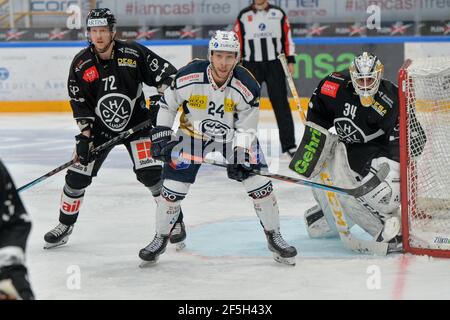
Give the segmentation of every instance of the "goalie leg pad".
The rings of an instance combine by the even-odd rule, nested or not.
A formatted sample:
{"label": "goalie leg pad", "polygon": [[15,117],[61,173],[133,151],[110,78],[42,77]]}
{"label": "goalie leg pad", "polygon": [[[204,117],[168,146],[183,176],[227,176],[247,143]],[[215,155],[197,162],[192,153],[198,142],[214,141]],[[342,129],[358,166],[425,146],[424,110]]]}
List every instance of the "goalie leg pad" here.
{"label": "goalie leg pad", "polygon": [[[327,209],[331,210],[337,227],[343,226],[351,228],[352,223],[356,224],[373,236],[377,235],[383,227],[383,223],[379,216],[366,208],[356,199],[352,197],[340,195],[330,192],[320,190],[314,192],[317,196],[318,201],[325,214]],[[343,143],[338,143],[335,149],[333,156],[327,162],[320,174],[314,180],[318,182],[325,183],[329,180],[334,185],[350,188],[356,187],[362,183],[356,180],[358,174],[353,171],[348,164],[346,148]],[[345,219],[339,219],[342,215]],[[336,205],[332,204],[339,203]]]}
{"label": "goalie leg pad", "polygon": [[325,238],[334,237],[338,235],[337,231],[333,223],[333,228],[328,222],[323,211],[318,204],[305,211],[304,218],[307,231],[310,238]]}
{"label": "goalie leg pad", "polygon": [[184,199],[189,189],[190,184],[176,181],[172,180],[165,180],[163,187],[161,191],[161,197],[157,200],[156,219],[156,233],[162,235],[169,235],[172,228],[178,219],[180,213],[181,207],[180,205],[182,200]]}
{"label": "goalie leg pad", "polygon": [[301,143],[289,165],[289,168],[299,174],[307,178],[311,178],[317,175],[320,171],[324,163],[333,152],[334,147],[337,142],[337,136],[330,133],[324,128],[312,122],[307,121],[305,125],[305,131]]}

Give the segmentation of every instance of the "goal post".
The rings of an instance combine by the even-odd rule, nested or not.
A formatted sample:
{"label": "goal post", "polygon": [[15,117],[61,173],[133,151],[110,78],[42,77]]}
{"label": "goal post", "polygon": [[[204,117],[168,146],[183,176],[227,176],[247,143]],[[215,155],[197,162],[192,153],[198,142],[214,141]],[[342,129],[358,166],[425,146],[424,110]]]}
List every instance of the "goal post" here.
{"label": "goal post", "polygon": [[406,60],[398,74],[398,82],[400,114],[400,149],[402,226],[404,251],[415,254],[442,257],[450,257],[450,57],[440,57],[410,60]]}

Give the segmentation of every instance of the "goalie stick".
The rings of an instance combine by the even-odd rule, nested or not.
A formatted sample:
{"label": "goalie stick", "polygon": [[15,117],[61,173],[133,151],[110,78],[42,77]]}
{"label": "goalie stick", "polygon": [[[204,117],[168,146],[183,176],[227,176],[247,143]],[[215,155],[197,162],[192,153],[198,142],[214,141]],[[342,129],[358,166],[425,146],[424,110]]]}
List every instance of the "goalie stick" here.
{"label": "goalie stick", "polygon": [[279,59],[282,65],[292,96],[296,104],[302,123],[306,123],[306,118],[302,108],[301,105],[300,100],[294,81],[290,72],[289,73],[288,65],[285,54],[283,53],[278,55],[278,59]]}
{"label": "goalie stick", "polygon": [[[336,193],[352,196],[356,198],[360,197],[371,191],[381,183],[387,176],[390,170],[388,163],[383,163],[375,175],[365,183],[353,189],[339,187],[331,185],[331,181],[321,180],[328,184],[322,184],[306,180],[270,173],[261,172],[260,170],[252,170],[251,173],[283,181],[326,190],[331,194]],[[345,219],[341,205],[337,198],[335,197],[333,202],[337,208],[333,212],[337,229],[341,240],[347,248],[358,253],[371,254],[382,256],[386,255],[388,250],[388,243],[383,243],[355,238],[350,231],[349,225]],[[205,159],[204,158],[202,162],[208,164],[223,167],[227,167],[227,164],[219,163]],[[179,156],[184,159],[189,158],[190,155],[183,154]],[[191,156],[189,160],[194,160],[195,158]]]}
{"label": "goalie stick", "polygon": [[[151,121],[150,119],[143,122],[128,130],[121,133],[117,136],[113,138],[101,145],[92,150],[92,153],[94,156],[107,149],[113,146],[123,140],[129,137],[133,134],[151,125]],[[28,183],[17,189],[18,193],[19,192],[26,190],[48,178],[61,171],[69,167],[79,161],[75,158],[60,166],[47,173],[36,179]]]}
{"label": "goalie stick", "polygon": [[[375,175],[365,183],[355,188],[346,188],[334,186],[297,178],[266,172],[259,170],[252,170],[251,174],[259,175],[278,180],[325,190],[351,196],[358,198],[363,196],[374,189],[377,186],[386,178],[389,173],[390,169],[389,165],[387,163],[383,163]],[[173,154],[173,158],[178,159],[172,163],[175,168],[176,164],[185,160],[193,161],[199,163],[203,163],[226,168],[227,164],[217,162],[185,153],[178,154]]]}

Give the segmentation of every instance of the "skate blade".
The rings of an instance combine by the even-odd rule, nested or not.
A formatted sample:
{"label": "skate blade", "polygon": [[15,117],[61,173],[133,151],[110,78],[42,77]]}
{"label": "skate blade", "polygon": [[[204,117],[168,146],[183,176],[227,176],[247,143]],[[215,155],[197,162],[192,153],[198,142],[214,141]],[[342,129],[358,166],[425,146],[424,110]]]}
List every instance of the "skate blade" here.
{"label": "skate blade", "polygon": [[175,245],[175,247],[176,251],[180,251],[182,250],[186,247],[186,243],[185,245],[184,241],[181,242],[173,244]]}
{"label": "skate blade", "polygon": [[273,257],[276,262],[287,265],[295,266],[296,263],[295,258],[295,257],[288,258],[284,258],[280,256],[277,254],[273,254]]}
{"label": "skate blade", "polygon": [[50,249],[64,245],[69,241],[67,240],[69,239],[65,238],[64,239],[57,243],[51,243],[45,242],[43,249]]}
{"label": "skate blade", "polygon": [[150,261],[143,261],[139,264],[139,268],[148,268],[153,266],[157,264],[158,258],[154,259],[156,260]]}

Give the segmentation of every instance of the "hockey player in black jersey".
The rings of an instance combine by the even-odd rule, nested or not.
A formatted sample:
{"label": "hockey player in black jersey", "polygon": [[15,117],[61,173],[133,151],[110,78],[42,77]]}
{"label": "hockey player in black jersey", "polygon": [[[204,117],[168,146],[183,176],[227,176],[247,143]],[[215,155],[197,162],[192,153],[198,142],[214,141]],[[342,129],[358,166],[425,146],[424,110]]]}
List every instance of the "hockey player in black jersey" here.
{"label": "hockey player in black jersey", "polygon": [[0,300],[14,300],[18,299],[29,300],[35,299],[28,278],[28,273],[25,264],[25,254],[26,244],[31,228],[31,223],[28,215],[17,192],[13,182],[8,172],[0,160]]}
{"label": "hockey player in black jersey", "polygon": [[[358,199],[342,196],[330,197],[329,192],[313,190],[314,197],[319,204],[306,211],[305,217],[308,233],[312,238],[335,236],[342,232],[347,232],[355,223],[373,236],[375,242],[384,243],[387,252],[397,251],[401,249],[399,205],[399,132],[398,121],[399,111],[397,86],[383,77],[383,63],[373,54],[364,52],[353,59],[348,72],[330,74],[319,83],[311,98],[302,142],[290,164],[290,168],[302,176],[325,183],[346,187],[355,187],[371,178],[382,163],[387,163],[391,169],[388,175],[373,191]],[[333,126],[336,134],[329,133]]]}
{"label": "hockey player in black jersey", "polygon": [[[61,198],[59,224],[45,235],[46,248],[58,246],[66,243],[77,219],[86,189],[96,175],[111,149],[99,154],[92,154],[91,150],[134,126],[150,119],[155,123],[158,106],[152,103],[150,109],[146,107],[146,101],[142,90],[144,83],[157,89],[160,94],[169,86],[176,71],[174,66],[144,46],[135,42],[126,42],[115,39],[116,29],[116,19],[108,8],[90,10],[86,21],[88,38],[90,45],[76,55],[71,65],[68,81],[68,89],[73,116],[82,132],[76,136],[76,153],[79,163],[69,168],[65,178],[65,184]],[[132,135],[123,142],[134,164],[133,169],[138,180],[150,190],[156,201],[159,197],[162,183],[161,176],[162,167],[160,162],[150,158],[150,127]],[[170,239],[172,243],[181,243],[186,237],[181,216],[172,230]],[[159,95],[151,98],[152,102],[158,101]]]}

